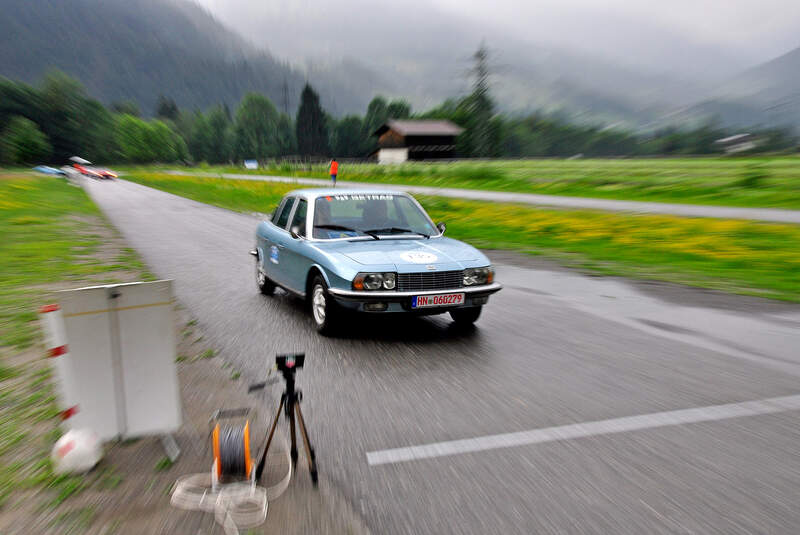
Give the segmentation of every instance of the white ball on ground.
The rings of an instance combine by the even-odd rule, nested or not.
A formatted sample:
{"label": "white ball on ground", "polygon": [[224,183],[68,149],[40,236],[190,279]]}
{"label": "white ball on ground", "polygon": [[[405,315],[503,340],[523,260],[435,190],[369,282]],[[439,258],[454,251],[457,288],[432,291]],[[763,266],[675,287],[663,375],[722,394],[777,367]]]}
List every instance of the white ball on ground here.
{"label": "white ball on ground", "polygon": [[73,473],[83,473],[88,471],[96,465],[102,457],[102,445],[97,434],[88,429],[78,429],[68,431],[57,441],[52,450],[51,455],[53,469],[56,474]]}

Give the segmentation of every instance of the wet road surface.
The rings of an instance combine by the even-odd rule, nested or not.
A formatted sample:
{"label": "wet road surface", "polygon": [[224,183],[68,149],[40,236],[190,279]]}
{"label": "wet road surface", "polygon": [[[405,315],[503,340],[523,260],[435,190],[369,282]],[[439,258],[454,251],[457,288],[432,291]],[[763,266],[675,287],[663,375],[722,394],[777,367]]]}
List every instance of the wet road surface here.
{"label": "wet road surface", "polygon": [[[235,389],[262,378],[276,352],[306,351],[306,366],[297,376],[304,393],[304,410],[317,451],[321,475],[339,488],[375,533],[797,533],[800,526],[800,426],[797,396],[800,392],[800,312],[793,306],[738,310],[681,303],[646,294],[623,282],[558,271],[498,264],[498,279],[507,287],[493,297],[473,331],[453,330],[447,316],[428,318],[357,317],[336,339],[317,336],[302,303],[284,293],[268,298],[257,293],[251,256],[256,219],[120,180],[85,183],[90,194],[158,277],[175,279],[176,296],[200,322],[210,345],[242,372],[243,379],[230,385]],[[424,445],[440,453],[398,462],[370,462],[387,451]],[[513,443],[508,434],[536,431],[548,440]],[[267,395],[270,404],[277,400],[282,387],[275,385]],[[635,429],[620,428],[633,416],[641,416]],[[755,406],[768,409],[748,412],[748,402],[773,399]],[[453,449],[452,440],[482,447]],[[562,428],[586,423],[572,436]]]}

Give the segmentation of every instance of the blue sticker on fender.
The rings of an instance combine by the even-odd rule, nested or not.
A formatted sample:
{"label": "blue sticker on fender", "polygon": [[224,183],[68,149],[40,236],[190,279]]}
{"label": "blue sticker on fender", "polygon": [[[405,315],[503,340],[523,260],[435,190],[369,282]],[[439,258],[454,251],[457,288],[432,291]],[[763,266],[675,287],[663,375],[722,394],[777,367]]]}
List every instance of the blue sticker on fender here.
{"label": "blue sticker on fender", "polygon": [[274,245],[270,247],[270,261],[273,263],[278,264],[279,262],[279,256],[278,247]]}

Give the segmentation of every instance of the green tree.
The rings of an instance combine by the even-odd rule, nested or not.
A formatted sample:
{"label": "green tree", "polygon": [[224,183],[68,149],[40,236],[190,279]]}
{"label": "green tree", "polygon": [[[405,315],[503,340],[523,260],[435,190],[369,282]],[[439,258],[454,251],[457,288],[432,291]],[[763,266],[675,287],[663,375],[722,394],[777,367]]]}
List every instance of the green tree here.
{"label": "green tree", "polygon": [[362,127],[362,152],[366,154],[371,152],[377,148],[377,140],[373,135],[376,130],[388,120],[388,106],[386,100],[381,96],[376,96],[370,102],[363,120]]}
{"label": "green tree", "polygon": [[92,99],[85,99],[81,104],[77,119],[81,136],[81,146],[77,152],[93,162],[109,162],[114,160],[118,152],[113,133],[115,125],[114,116],[99,102]]}
{"label": "green tree", "polygon": [[191,112],[184,110],[180,110],[178,117],[172,122],[173,129],[180,135],[187,145],[190,143],[191,134],[196,116],[196,112]]}
{"label": "green tree", "polygon": [[136,117],[140,117],[141,115],[138,104],[132,100],[122,100],[111,103],[111,108],[115,113],[125,115],[130,115]]}
{"label": "green tree", "polygon": [[233,158],[234,135],[233,122],[231,118],[229,110],[224,106],[216,106],[209,111],[206,116],[211,137],[208,147],[206,161],[212,164],[220,164],[230,162]]}
{"label": "green tree", "polygon": [[16,164],[25,164],[40,163],[46,160],[50,155],[52,148],[45,135],[32,120],[17,116],[10,119],[0,139],[2,143],[2,155],[4,160]]}
{"label": "green tree", "polygon": [[334,155],[338,157],[358,157],[363,156],[364,142],[362,135],[363,125],[360,117],[351,115],[344,118],[337,122],[335,126],[332,143]]}
{"label": "green tree", "polygon": [[277,126],[277,131],[279,147],[279,156],[286,156],[296,154],[297,148],[294,129],[291,118],[287,115],[282,113],[279,118]]}
{"label": "green tree", "polygon": [[307,82],[301,94],[301,102],[297,113],[296,126],[296,136],[298,151],[302,156],[324,156],[329,154],[329,143],[326,116],[320,104],[318,95]]}
{"label": "green tree", "polygon": [[136,163],[162,162],[167,163],[187,159],[188,153],[185,143],[179,134],[171,129],[165,122],[158,120],[148,122],[130,115],[122,115],[117,117],[116,131],[116,142],[119,148],[120,157],[126,161]]}
{"label": "green tree", "polygon": [[179,114],[179,110],[177,105],[174,100],[163,95],[159,95],[155,111],[155,117],[163,119],[176,120]]}
{"label": "green tree", "polygon": [[363,122],[364,129],[366,134],[370,135],[382,125],[385,123],[388,118],[388,105],[385,99],[380,95],[373,98],[369,103]]}
{"label": "green tree", "polygon": [[396,99],[389,103],[386,108],[386,115],[387,119],[408,119],[411,115],[411,105],[406,100],[400,99]]}
{"label": "green tree", "polygon": [[173,162],[181,159],[182,153],[185,155],[185,145],[180,137],[177,133],[170,129],[168,125],[158,120],[154,120],[147,124],[149,132],[147,140],[154,161],[158,162],[167,163]]}
{"label": "green tree", "polygon": [[253,92],[245,96],[236,112],[235,129],[235,152],[238,158],[242,159],[251,158],[261,159],[272,158],[278,155],[279,149],[277,134],[278,113],[270,100],[262,95]]}
{"label": "green tree", "polygon": [[26,117],[38,124],[42,123],[43,104],[39,90],[26,84],[10,80],[0,77],[0,131],[4,130],[8,123],[13,117],[18,116]]}
{"label": "green tree", "polygon": [[208,162],[211,154],[214,141],[212,129],[207,117],[200,112],[196,112],[191,123],[191,127],[187,143],[190,155],[195,162]]}
{"label": "green tree", "polygon": [[137,163],[153,162],[156,158],[156,152],[150,141],[151,131],[147,123],[138,118],[131,115],[118,115],[116,130],[116,141],[120,151],[120,156],[126,161]]}
{"label": "green tree", "polygon": [[84,145],[84,133],[81,129],[80,114],[86,98],[83,86],[76,80],[59,71],[53,71],[46,76],[40,92],[42,103],[42,120],[39,124],[49,139],[53,149],[53,155],[57,160],[64,161],[71,156],[79,154]]}

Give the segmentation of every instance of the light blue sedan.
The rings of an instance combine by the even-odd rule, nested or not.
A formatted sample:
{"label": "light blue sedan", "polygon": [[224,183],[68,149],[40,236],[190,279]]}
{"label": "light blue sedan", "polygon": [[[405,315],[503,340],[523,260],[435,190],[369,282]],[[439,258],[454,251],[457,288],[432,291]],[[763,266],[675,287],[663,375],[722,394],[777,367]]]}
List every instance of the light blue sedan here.
{"label": "light blue sedan", "polygon": [[435,225],[416,200],[406,193],[382,190],[304,189],[291,192],[284,197],[270,219],[259,223],[256,233],[256,248],[250,252],[254,256],[257,285],[262,294],[271,295],[277,286],[306,300],[310,307],[317,330],[324,334],[334,333],[343,309],[371,313],[408,313],[426,315],[448,312],[457,324],[473,324],[491,295],[501,289],[501,285],[494,281],[494,271],[487,257],[472,246],[444,236],[445,224]]}

